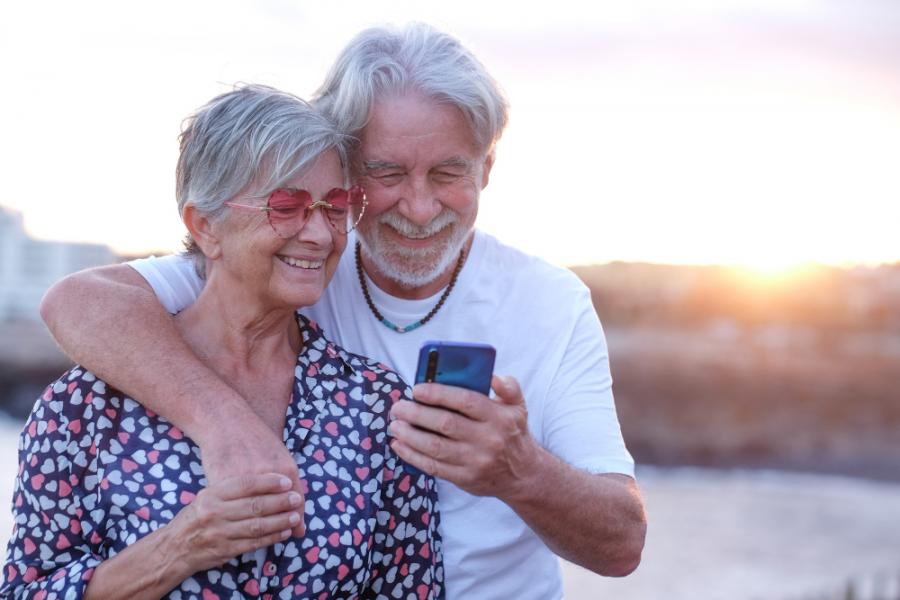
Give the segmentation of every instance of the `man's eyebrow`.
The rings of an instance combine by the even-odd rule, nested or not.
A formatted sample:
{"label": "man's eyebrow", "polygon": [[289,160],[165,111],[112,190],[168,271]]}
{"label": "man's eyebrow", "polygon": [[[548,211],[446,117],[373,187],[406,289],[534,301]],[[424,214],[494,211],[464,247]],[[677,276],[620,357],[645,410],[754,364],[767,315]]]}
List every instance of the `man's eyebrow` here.
{"label": "man's eyebrow", "polygon": [[437,168],[446,167],[452,167],[471,168],[471,161],[466,159],[461,156],[453,156],[441,162],[436,165]]}
{"label": "man's eyebrow", "polygon": [[387,161],[379,160],[363,160],[363,166],[366,170],[393,169],[398,169],[402,166],[397,163]]}

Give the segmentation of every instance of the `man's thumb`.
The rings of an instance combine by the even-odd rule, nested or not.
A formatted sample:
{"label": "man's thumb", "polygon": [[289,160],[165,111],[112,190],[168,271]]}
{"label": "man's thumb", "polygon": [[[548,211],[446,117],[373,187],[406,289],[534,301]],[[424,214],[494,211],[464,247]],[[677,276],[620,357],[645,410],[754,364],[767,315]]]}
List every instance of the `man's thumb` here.
{"label": "man's thumb", "polygon": [[492,388],[499,399],[506,404],[515,405],[524,403],[520,387],[516,379],[510,376],[506,376],[494,375],[492,381]]}

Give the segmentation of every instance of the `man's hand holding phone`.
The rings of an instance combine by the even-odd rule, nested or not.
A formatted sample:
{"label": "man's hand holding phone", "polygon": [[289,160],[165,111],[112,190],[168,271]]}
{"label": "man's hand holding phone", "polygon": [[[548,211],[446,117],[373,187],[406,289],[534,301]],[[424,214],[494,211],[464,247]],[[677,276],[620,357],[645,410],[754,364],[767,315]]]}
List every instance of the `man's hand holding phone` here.
{"label": "man's hand holding phone", "polygon": [[[413,390],[416,402],[398,401],[390,412],[395,419],[389,428],[394,438],[392,448],[403,460],[428,473],[450,481],[472,494],[510,499],[530,488],[531,483],[528,479],[536,460],[540,458],[540,448],[529,432],[526,405],[517,381],[511,377],[491,376],[488,368],[487,377],[495,395],[493,399],[483,393],[455,385],[442,384],[439,377],[435,377],[435,382],[417,383]],[[485,371],[477,368],[472,372]]]}

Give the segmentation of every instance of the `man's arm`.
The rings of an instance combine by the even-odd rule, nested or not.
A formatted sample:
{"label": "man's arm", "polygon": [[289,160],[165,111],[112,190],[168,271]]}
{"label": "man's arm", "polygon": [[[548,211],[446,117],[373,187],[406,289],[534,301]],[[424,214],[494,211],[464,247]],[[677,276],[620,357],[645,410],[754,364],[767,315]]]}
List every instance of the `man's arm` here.
{"label": "man's arm", "polygon": [[612,474],[593,474],[574,468],[539,446],[528,430],[525,403],[518,385],[512,378],[494,377],[493,388],[498,400],[468,390],[435,384],[419,384],[413,392],[418,402],[400,401],[393,406],[392,415],[398,419],[391,424],[394,450],[401,458],[431,474],[448,480],[474,495],[494,496],[508,504],[541,538],[553,552],[565,559],[606,576],[625,576],[639,565],[646,532],[646,519],[640,494],[634,481],[628,476]]}
{"label": "man's arm", "polygon": [[[60,347],[74,360],[183,429],[201,447],[203,466],[211,483],[244,473],[276,472],[290,477],[295,491],[302,494],[297,465],[284,446],[280,432],[274,432],[252,411],[243,398],[200,361],[182,338],[169,314],[163,309],[149,285],[134,269],[124,264],[87,270],[71,275],[56,283],[42,299],[41,315]],[[303,524],[294,529],[297,536],[303,533]]]}

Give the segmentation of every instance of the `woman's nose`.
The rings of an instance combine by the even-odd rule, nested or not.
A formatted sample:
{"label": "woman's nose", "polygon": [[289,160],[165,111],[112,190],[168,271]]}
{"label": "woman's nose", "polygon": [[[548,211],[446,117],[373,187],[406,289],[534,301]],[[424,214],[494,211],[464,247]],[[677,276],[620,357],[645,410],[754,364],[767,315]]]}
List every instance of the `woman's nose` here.
{"label": "woman's nose", "polygon": [[331,240],[331,236],[335,233],[335,228],[328,220],[323,208],[315,208],[313,209],[307,209],[305,220],[298,234],[298,238],[302,241],[324,242]]}

